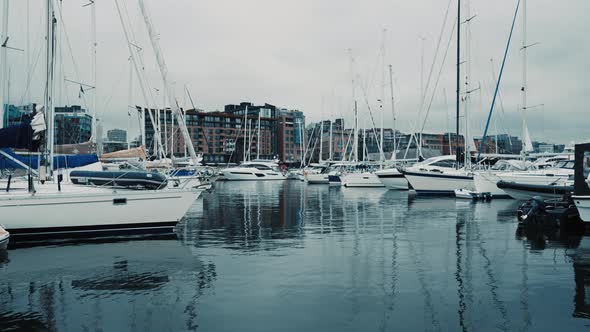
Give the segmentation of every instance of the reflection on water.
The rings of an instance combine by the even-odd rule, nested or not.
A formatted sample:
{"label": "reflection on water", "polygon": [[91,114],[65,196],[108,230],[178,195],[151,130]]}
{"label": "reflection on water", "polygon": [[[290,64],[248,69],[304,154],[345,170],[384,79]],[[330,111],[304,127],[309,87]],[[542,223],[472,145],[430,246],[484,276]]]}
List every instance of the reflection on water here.
{"label": "reflection on water", "polygon": [[590,240],[586,238],[574,256],[574,263],[575,285],[576,289],[574,301],[575,305],[575,309],[573,315],[575,317],[590,319]]}
{"label": "reflection on water", "polygon": [[230,182],[217,184],[214,192],[204,194],[177,229],[177,239],[152,239],[144,241],[117,240],[103,243],[72,243],[11,250],[0,261],[0,330],[19,327],[29,330],[167,330],[242,331],[443,330],[479,331],[484,330],[570,330],[588,328],[590,309],[590,244],[585,245],[585,238],[562,234],[555,236],[515,233],[517,203],[509,200],[476,203],[446,198],[419,198],[401,192],[373,189],[309,186],[297,181],[279,182]]}

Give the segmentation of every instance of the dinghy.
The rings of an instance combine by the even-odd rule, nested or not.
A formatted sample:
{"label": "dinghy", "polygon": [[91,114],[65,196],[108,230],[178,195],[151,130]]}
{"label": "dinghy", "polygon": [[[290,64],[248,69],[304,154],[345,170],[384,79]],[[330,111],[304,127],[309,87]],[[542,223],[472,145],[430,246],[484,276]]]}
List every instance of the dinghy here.
{"label": "dinghy", "polygon": [[70,174],[70,179],[73,184],[111,187],[141,189],[161,189],[166,187],[168,181],[166,176],[162,174],[156,173],[136,171],[72,171]]}

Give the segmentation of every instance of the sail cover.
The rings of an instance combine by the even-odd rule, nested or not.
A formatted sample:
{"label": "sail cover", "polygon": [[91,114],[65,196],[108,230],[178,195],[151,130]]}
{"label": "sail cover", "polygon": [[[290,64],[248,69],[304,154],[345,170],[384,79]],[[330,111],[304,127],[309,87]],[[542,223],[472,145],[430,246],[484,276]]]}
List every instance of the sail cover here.
{"label": "sail cover", "polygon": [[[9,149],[3,148],[5,149],[0,149],[2,153],[0,153],[0,169],[22,169],[24,164],[32,169],[37,169],[39,164],[38,155],[20,155],[15,153]],[[98,158],[96,154],[84,154],[80,155],[62,155],[54,156],[54,169],[59,169],[74,168],[84,166],[98,162]]]}
{"label": "sail cover", "polygon": [[140,147],[117,151],[109,153],[105,153],[101,155],[102,160],[103,159],[126,159],[137,158],[143,160],[147,159],[146,158],[146,154],[145,150],[143,146],[140,146]]}
{"label": "sail cover", "polygon": [[37,151],[41,142],[41,133],[46,130],[44,115],[43,111],[38,111],[34,117],[24,117],[22,122],[20,124],[0,129],[0,148],[5,148],[26,149],[30,151]]}

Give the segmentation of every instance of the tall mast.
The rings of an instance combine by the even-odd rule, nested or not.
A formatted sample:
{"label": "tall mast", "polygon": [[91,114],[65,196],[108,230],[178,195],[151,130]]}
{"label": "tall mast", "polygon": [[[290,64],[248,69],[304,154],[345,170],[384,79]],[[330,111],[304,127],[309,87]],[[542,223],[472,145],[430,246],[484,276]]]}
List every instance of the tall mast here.
{"label": "tall mast", "polygon": [[390,63],[389,68],[390,92],[391,94],[391,104],[393,119],[393,150],[391,160],[396,160],[397,145],[396,140],[396,118],[394,102],[393,82],[392,75],[392,66]]}
{"label": "tall mast", "polygon": [[380,107],[381,119],[380,142],[380,167],[383,168],[384,156],[384,114],[383,103],[385,96],[385,53],[386,49],[385,46],[386,38],[386,34],[387,30],[383,29],[382,43],[381,60],[381,90]]}
{"label": "tall mast", "polygon": [[[27,0],[26,5],[26,37],[27,35],[26,42],[27,64],[26,71],[27,75],[26,76],[26,81],[27,83],[25,87],[26,91],[26,103],[32,106],[30,95],[30,88],[29,88],[31,72],[31,61],[30,38],[30,0]],[[1,104],[0,108],[2,108]]]}
{"label": "tall mast", "polygon": [[[97,45],[96,22],[96,2],[91,0],[91,36],[92,40],[91,49],[92,83],[94,90],[92,96],[92,125],[91,132],[92,142],[96,143],[100,139],[96,137],[97,133],[97,102],[96,104],[98,90],[97,85]],[[100,154],[103,151],[96,151]]]}
{"label": "tall mast", "polygon": [[53,172],[54,139],[54,120],[53,97],[54,62],[55,20],[53,4],[53,0],[47,0],[47,5],[46,30],[47,34],[46,43],[46,75],[45,102],[44,100],[47,126],[46,137],[45,156],[49,159],[45,164],[45,174],[51,177]]}
{"label": "tall mast", "polygon": [[354,106],[354,137],[353,150],[354,162],[358,162],[358,126],[357,107],[357,103],[355,99]]}
{"label": "tall mast", "polygon": [[257,158],[255,159],[260,159],[260,151],[261,133],[261,127],[260,129],[261,123],[261,112],[259,108],[258,117],[258,121],[257,128],[258,126],[257,139],[256,145],[257,153]]}
{"label": "tall mast", "polygon": [[168,71],[155,31],[148,12],[143,0],[139,0],[139,5],[141,13],[142,13],[151,43],[158,65],[165,90],[164,92],[170,100],[172,111],[176,118],[181,132],[188,147],[189,153],[195,166],[199,163],[190,134],[187,129],[185,119],[175,95],[174,90],[168,81]]}
{"label": "tall mast", "polygon": [[243,152],[243,162],[245,162],[247,161],[246,156],[247,158],[247,149],[246,151],[247,138],[248,134],[247,133],[247,121],[248,107],[246,104],[244,114],[244,120],[243,125],[244,133]]}
{"label": "tall mast", "polygon": [[320,128],[319,135],[319,163],[321,163],[323,159],[323,120],[321,120],[320,123],[319,130]]}
{"label": "tall mast", "polygon": [[368,156],[368,153],[366,145],[366,119],[363,123],[363,156],[363,161],[366,161]]}
{"label": "tall mast", "polygon": [[[146,119],[145,112],[149,117],[154,133],[153,137],[155,146],[154,151],[161,151],[161,137],[157,133],[159,132],[154,114],[157,108],[151,89],[142,74],[142,70],[139,63],[137,46],[135,46],[135,42],[130,39],[129,29],[123,16],[118,0],[115,0],[115,3],[129,51],[133,65],[134,70],[138,78],[139,85],[144,101],[146,108],[140,111],[141,121],[141,125],[140,132],[142,137],[141,142],[142,146],[146,149]],[[185,143],[186,144],[191,144],[192,142]],[[159,154],[157,158],[161,158]]]}
{"label": "tall mast", "polygon": [[128,112],[127,131],[127,149],[130,149],[130,129],[131,115],[130,117],[133,98],[133,68],[131,62],[131,58],[130,56],[129,63],[129,77],[128,88],[129,88],[127,112]]}
{"label": "tall mast", "polygon": [[332,161],[333,155],[333,121],[331,120],[330,119],[329,137],[329,160]]}
{"label": "tall mast", "polygon": [[[422,123],[422,105],[425,98],[424,79],[424,43],[426,38],[420,36],[421,42],[421,86],[420,90],[421,107],[418,113],[419,115],[418,124]],[[422,156],[422,130],[420,127],[419,136],[420,137],[416,137],[417,143],[417,152],[418,154],[417,159]]]}
{"label": "tall mast", "polygon": [[528,130],[526,122],[527,98],[527,47],[528,49],[527,40],[527,21],[526,0],[523,0],[522,3],[523,34],[522,45],[522,84],[521,91],[522,101],[523,131],[522,150],[523,156],[527,151],[527,142],[528,138],[524,135],[528,135]]}
{"label": "tall mast", "polygon": [[[472,139],[470,133],[469,111],[468,107],[470,103],[470,93],[472,92],[469,85],[471,78],[471,68],[470,64],[471,60],[471,31],[470,26],[471,22],[470,9],[470,0],[466,0],[465,2],[467,14],[465,39],[466,39],[465,51],[466,55],[465,82],[464,84],[465,88],[464,117],[465,122],[464,153],[464,166],[467,170],[470,166],[470,150]],[[481,142],[481,143],[483,147],[484,142]]]}
{"label": "tall mast", "polygon": [[0,51],[0,64],[1,68],[0,77],[0,128],[3,128],[4,122],[4,114],[8,111],[4,109],[6,103],[8,104],[6,93],[7,72],[8,68],[7,61],[7,48],[4,44],[8,37],[8,22],[9,0],[3,0],[2,21],[2,29],[0,35],[0,44],[4,45]]}
{"label": "tall mast", "polygon": [[300,168],[303,168],[304,163],[306,155],[305,152],[305,137],[302,126],[301,121],[302,120],[298,118],[296,122],[298,124],[298,128],[300,137],[300,142],[299,140],[300,145],[299,150],[299,154],[301,162],[300,164]]}
{"label": "tall mast", "polygon": [[456,76],[456,159],[457,163],[456,168],[459,169],[460,158],[459,135],[459,129],[460,107],[460,43],[461,9],[461,0],[457,0],[458,4],[457,9],[457,49]]}
{"label": "tall mast", "polygon": [[163,97],[162,108],[164,116],[163,120],[164,122],[164,126],[163,124],[164,130],[164,143],[165,141],[164,148],[164,155],[168,157],[168,150],[169,152],[168,144],[169,146],[168,137],[167,118],[166,97],[167,96],[165,87],[164,86],[163,93]]}

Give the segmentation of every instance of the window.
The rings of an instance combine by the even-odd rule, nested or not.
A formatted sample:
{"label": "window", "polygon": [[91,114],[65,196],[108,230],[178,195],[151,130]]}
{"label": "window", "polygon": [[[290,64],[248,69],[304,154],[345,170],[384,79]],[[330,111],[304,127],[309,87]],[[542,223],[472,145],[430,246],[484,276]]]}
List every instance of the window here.
{"label": "window", "polygon": [[455,162],[451,160],[443,160],[436,162],[430,165],[433,165],[431,166],[444,167],[451,168],[455,167]]}

